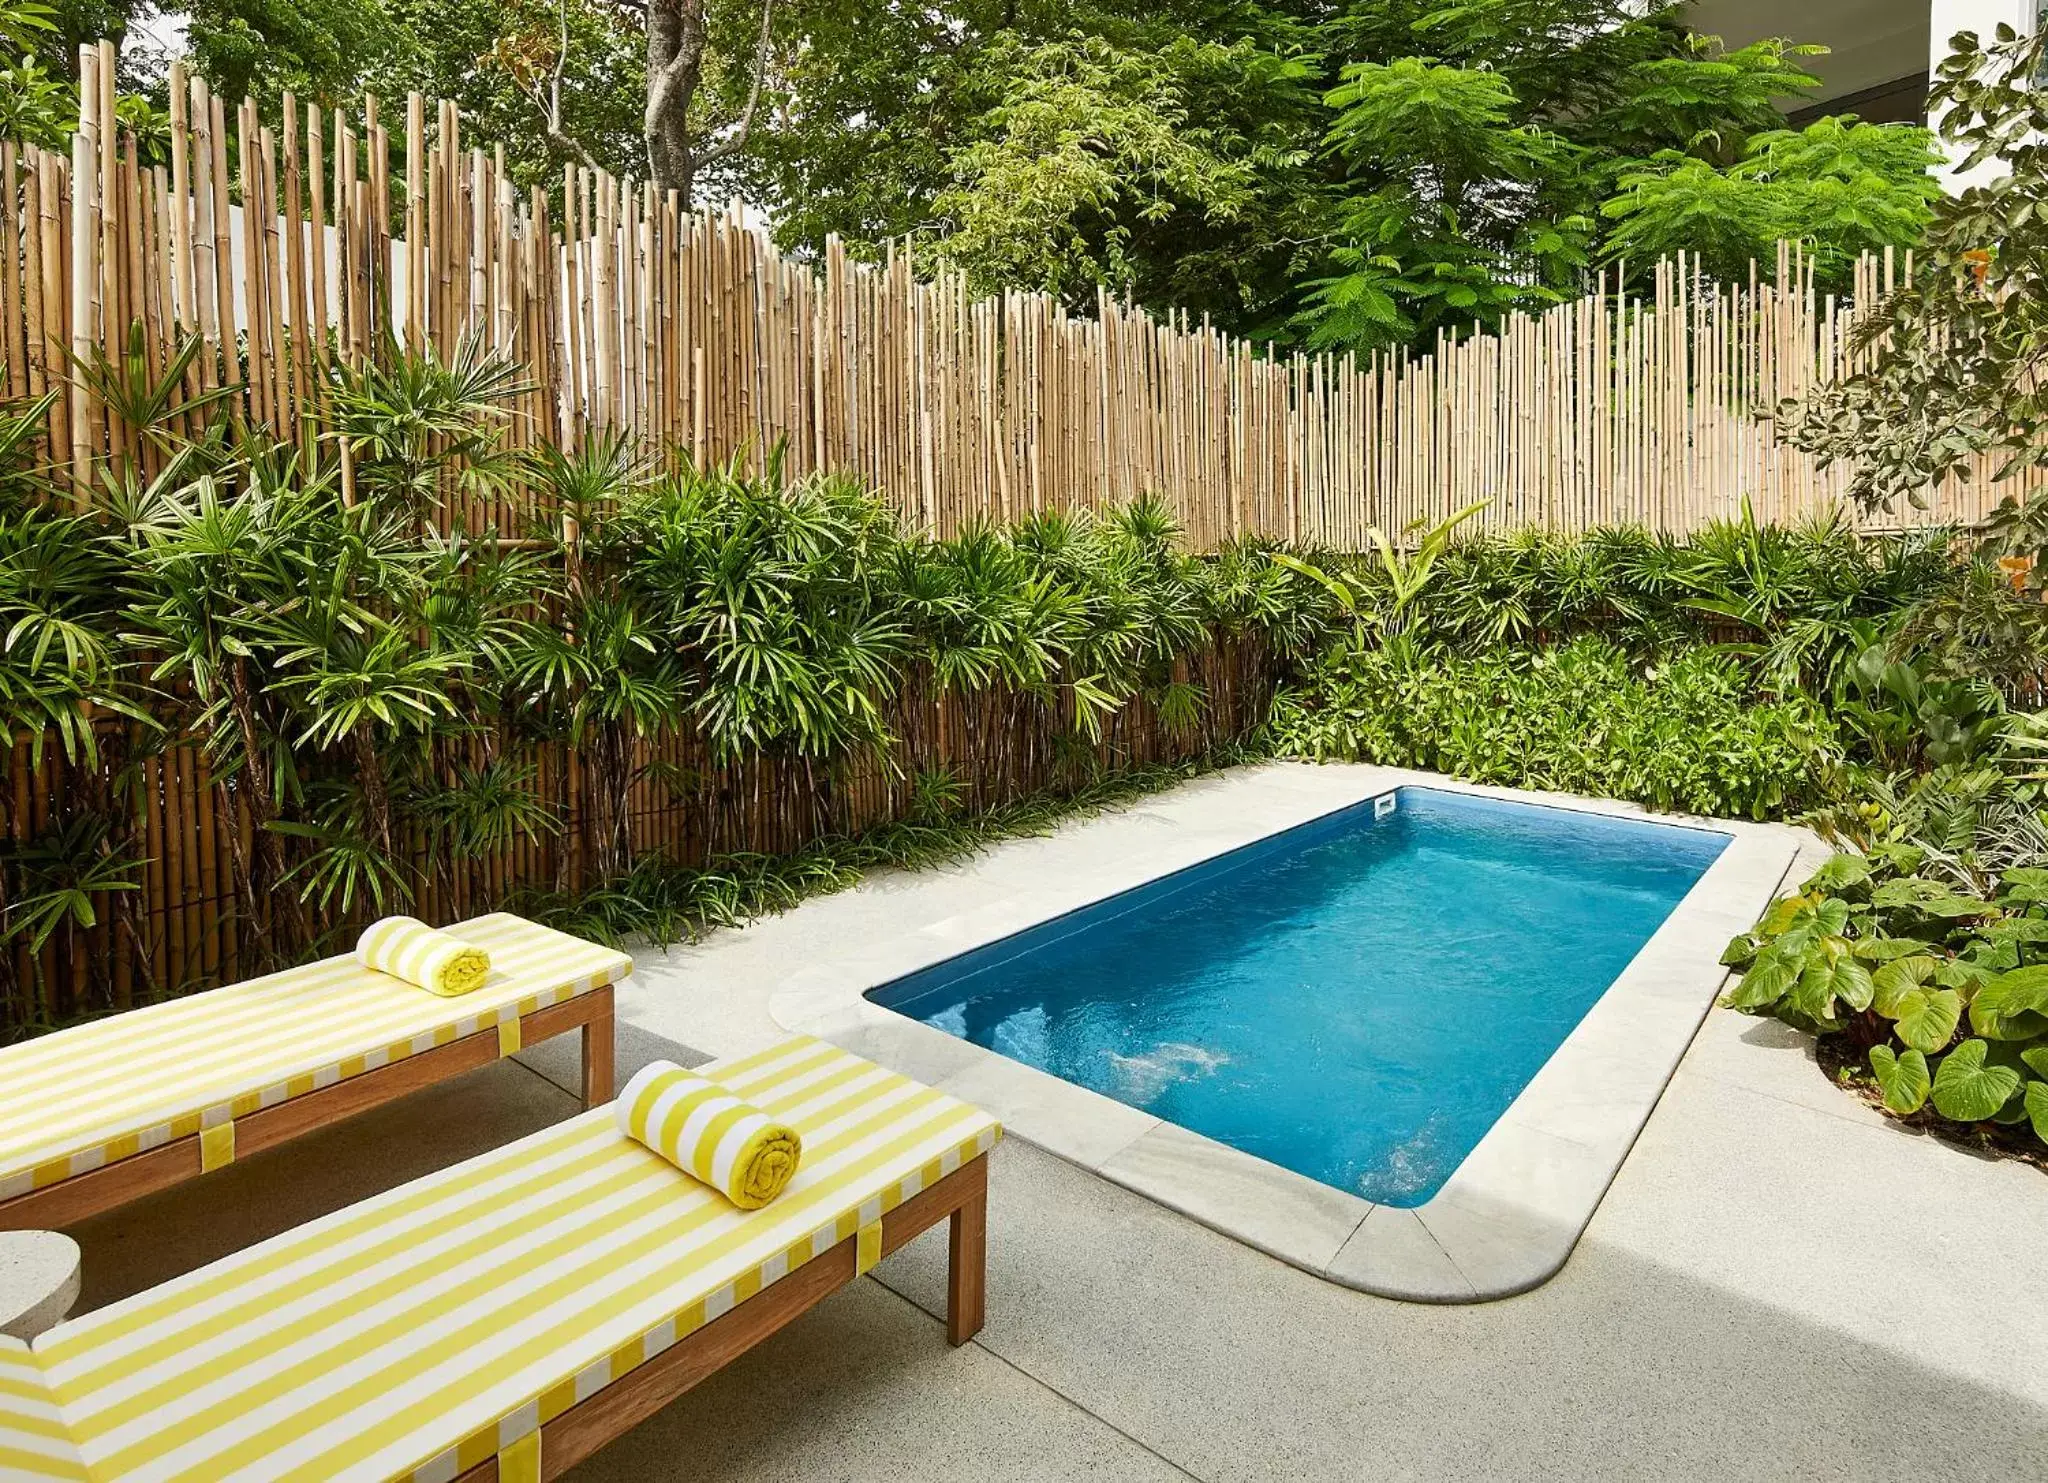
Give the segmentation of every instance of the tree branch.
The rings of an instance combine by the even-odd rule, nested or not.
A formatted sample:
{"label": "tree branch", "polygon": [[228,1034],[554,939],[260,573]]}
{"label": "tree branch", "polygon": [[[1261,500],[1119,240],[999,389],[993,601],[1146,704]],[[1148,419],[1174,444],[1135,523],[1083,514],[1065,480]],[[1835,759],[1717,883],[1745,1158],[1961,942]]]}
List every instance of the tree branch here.
{"label": "tree branch", "polygon": [[728,157],[737,153],[745,147],[761,95],[771,41],[772,0],[762,0],[762,20],[749,95],[735,134],[726,140],[705,150],[699,157],[699,165]]}
{"label": "tree branch", "polygon": [[604,168],[581,142],[568,135],[562,128],[562,89],[569,45],[568,0],[558,0],[558,51],[545,94],[537,84],[521,84],[521,90],[541,114],[547,140],[552,145],[570,154],[588,169],[601,172]]}

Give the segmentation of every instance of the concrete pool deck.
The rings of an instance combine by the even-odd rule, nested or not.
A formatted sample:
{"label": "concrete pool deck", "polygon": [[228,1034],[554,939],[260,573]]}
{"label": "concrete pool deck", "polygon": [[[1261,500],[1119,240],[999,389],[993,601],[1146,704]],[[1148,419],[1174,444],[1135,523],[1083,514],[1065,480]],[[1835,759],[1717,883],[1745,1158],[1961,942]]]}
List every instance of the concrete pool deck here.
{"label": "concrete pool deck", "polygon": [[1528,1290],[1561,1269],[1727,975],[1716,959],[1729,938],[1754,922],[1782,883],[1803,836],[1782,826],[1712,821],[1728,845],[1435,1195],[1414,1209],[1376,1204],[868,1002],[866,993],[899,977],[1282,832],[1414,787],[1608,817],[1643,818],[1636,806],[1476,785],[1399,768],[1265,764],[1198,781],[1066,838],[1053,867],[993,886],[1004,861],[988,860],[962,884],[928,875],[911,878],[875,919],[782,977],[766,1003],[778,1026],[819,1036],[987,1108],[1016,1136],[1302,1269],[1349,1287],[1412,1301],[1472,1303]]}
{"label": "concrete pool deck", "polygon": [[[569,1474],[578,1483],[875,1483],[903,1479],[1320,1480],[1357,1478],[2006,1479],[2048,1476],[2048,1285],[2033,1279],[2048,1214],[2048,1176],[1908,1133],[1824,1083],[1801,1036],[1721,1009],[1709,1014],[1562,1273],[1533,1292],[1486,1305],[1445,1308],[1390,1301],[1325,1283],[1013,1138],[992,1167],[989,1326],[958,1352],[942,1342],[944,1240],[923,1240]],[[575,1112],[573,1052],[550,1045],[79,1227],[89,1308]],[[659,1055],[695,1060],[779,1036],[761,986],[852,941],[912,883],[938,877],[990,892],[1060,866],[1073,839],[1113,822],[1160,833],[1151,801],[921,877],[888,877],[690,948],[647,954],[620,996],[620,1076]]]}

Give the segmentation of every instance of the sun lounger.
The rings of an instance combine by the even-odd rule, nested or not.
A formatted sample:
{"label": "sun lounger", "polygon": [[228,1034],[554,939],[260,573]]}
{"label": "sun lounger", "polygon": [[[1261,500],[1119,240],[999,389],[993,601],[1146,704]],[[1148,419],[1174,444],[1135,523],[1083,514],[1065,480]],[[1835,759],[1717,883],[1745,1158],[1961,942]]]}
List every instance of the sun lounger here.
{"label": "sun lounger", "polygon": [[600,1108],[327,1217],[43,1334],[28,1352],[0,1352],[0,1474],[124,1483],[173,1480],[536,1480],[557,1475],[771,1334],[941,1218],[951,1220],[948,1338],[962,1344],[982,1325],[987,1154],[1000,1136],[996,1121],[974,1108],[818,1041],[800,1038],[702,1070],[802,1134],[803,1160],[788,1188],[767,1207],[745,1212],[618,1130],[609,1108]]}
{"label": "sun lounger", "polygon": [[89,1023],[0,1050],[0,1229],[64,1226],[572,1029],[583,1032],[583,1092],[588,1107],[612,1097],[613,984],[633,970],[628,956],[505,914],[492,914],[449,929],[488,948],[493,966],[484,987],[456,998],[441,997],[339,957]]}

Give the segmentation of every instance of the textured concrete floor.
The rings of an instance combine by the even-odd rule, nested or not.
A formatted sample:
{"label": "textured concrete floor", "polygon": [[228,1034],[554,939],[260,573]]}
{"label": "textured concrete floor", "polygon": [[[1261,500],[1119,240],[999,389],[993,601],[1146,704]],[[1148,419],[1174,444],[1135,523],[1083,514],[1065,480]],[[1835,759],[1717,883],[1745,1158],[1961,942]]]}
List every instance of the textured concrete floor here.
{"label": "textured concrete floor", "polygon": [[[930,1235],[575,1471],[576,1480],[1154,1479],[1655,1478],[2022,1479],[2048,1477],[2048,1282],[2041,1277],[2048,1176],[1903,1132],[1826,1084],[1799,1039],[1771,1023],[1712,1013],[1569,1264],[1548,1286],[1505,1302],[1454,1309],[1397,1304],[1321,1283],[1013,1139],[997,1152],[992,1186],[989,1325],[977,1343],[953,1352],[940,1336],[944,1242]],[[570,1112],[573,1064],[558,1043],[81,1228],[90,1306]],[[760,995],[791,964],[1015,888],[1034,874],[1171,835],[1176,807],[1145,807],[1023,842],[933,875],[882,880],[700,946],[648,959],[622,999],[621,1075],[659,1054],[727,1053],[775,1034]]]}

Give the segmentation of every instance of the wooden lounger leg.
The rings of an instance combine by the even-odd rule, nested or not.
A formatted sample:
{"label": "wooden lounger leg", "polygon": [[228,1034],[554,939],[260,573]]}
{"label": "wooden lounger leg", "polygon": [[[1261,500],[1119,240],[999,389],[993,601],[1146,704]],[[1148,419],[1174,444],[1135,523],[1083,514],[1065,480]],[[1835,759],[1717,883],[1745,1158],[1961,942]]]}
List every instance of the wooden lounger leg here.
{"label": "wooden lounger leg", "polygon": [[982,1329],[985,1320],[987,1165],[986,1157],[976,1159],[969,1167],[975,1171],[972,1195],[950,1215],[947,1335],[950,1345],[963,1345]]}
{"label": "wooden lounger leg", "polygon": [[614,1044],[615,1021],[612,988],[608,986],[596,991],[593,997],[601,999],[582,1028],[582,1100],[586,1109],[611,1101],[614,1096]]}

